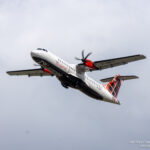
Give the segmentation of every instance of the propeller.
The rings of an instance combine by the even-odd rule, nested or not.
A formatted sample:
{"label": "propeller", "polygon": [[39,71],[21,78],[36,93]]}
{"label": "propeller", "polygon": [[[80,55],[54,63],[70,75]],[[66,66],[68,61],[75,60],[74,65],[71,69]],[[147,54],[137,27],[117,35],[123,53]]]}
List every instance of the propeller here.
{"label": "propeller", "polygon": [[92,53],[91,52],[86,55],[86,58],[84,54],[84,50],[82,50],[82,58],[81,59],[77,57],[74,58],[77,60],[79,60],[83,62],[84,63],[86,63],[87,59]]}

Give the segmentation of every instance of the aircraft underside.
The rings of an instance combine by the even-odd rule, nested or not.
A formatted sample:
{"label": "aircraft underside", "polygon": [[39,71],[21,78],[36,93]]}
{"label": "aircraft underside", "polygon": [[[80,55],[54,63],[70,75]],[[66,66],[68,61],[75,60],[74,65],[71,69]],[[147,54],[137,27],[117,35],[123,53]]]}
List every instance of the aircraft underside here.
{"label": "aircraft underside", "polygon": [[42,58],[33,57],[33,59],[43,67],[44,67],[52,71],[56,76],[61,83],[61,85],[65,88],[69,88],[69,87],[80,90],[80,91],[89,96],[95,99],[103,100],[102,99],[104,98],[101,96],[93,90],[86,85],[86,83],[81,80],[81,79],[74,76],[70,75],[63,71],[59,68],[50,63],[45,60],[41,59]]}
{"label": "aircraft underside", "polygon": [[63,87],[67,88],[69,87],[74,88],[79,90],[85,94],[93,98],[102,100],[103,98],[97,93],[86,85],[86,83],[82,81],[82,80],[71,75],[67,75],[67,76],[65,75],[60,76],[62,77],[58,77],[58,78],[60,81]]}

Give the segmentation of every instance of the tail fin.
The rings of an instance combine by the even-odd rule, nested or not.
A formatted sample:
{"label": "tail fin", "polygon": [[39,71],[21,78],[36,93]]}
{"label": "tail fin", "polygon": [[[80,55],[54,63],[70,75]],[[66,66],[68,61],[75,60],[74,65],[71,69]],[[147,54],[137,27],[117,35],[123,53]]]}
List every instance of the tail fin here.
{"label": "tail fin", "polygon": [[125,80],[137,79],[139,77],[135,76],[123,76],[117,75],[114,77],[112,77],[100,80],[103,82],[110,82],[106,85],[106,89],[115,97],[117,97],[117,96],[119,92],[119,90],[121,86],[121,82]]}

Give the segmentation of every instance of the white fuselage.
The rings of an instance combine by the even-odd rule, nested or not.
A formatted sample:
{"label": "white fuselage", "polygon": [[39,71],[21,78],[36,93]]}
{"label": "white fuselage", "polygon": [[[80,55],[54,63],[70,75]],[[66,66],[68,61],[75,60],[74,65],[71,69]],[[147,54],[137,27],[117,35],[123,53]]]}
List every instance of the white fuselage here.
{"label": "white fuselage", "polygon": [[[88,76],[85,72],[81,73],[78,73],[76,67],[77,65],[68,63],[62,59],[56,56],[52,53],[47,51],[39,50],[35,50],[31,52],[31,54],[32,58],[43,67],[47,69],[53,73],[58,79],[61,77],[62,73],[66,73],[65,74],[66,77],[71,76],[79,79],[90,89],[98,95],[99,95],[100,98],[95,98],[98,99],[114,103],[118,103],[117,99],[110,93],[109,92],[105,87],[105,86],[97,82]],[[75,89],[78,89],[85,93],[84,90],[78,88],[78,87]],[[37,58],[39,59],[34,59]],[[86,94],[88,95],[87,92]],[[51,65],[48,65],[49,64]]]}

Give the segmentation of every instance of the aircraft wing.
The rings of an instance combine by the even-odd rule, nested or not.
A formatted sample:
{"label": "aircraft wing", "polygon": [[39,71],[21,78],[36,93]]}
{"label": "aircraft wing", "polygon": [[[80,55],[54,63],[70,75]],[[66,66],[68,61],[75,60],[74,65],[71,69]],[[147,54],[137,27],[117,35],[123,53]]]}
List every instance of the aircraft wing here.
{"label": "aircraft wing", "polygon": [[53,76],[53,74],[49,71],[47,69],[45,70],[41,68],[37,69],[35,69],[25,70],[11,71],[8,71],[7,74],[13,76],[21,76],[26,75],[30,77],[33,76],[42,76],[40,77],[45,76]]}
{"label": "aircraft wing", "polygon": [[[93,68],[85,69],[85,71],[88,71],[101,70],[105,69],[119,66],[127,64],[131,62],[132,62],[144,59],[147,58],[143,55],[142,55],[138,54],[140,55],[135,55],[131,56],[123,57],[112,59],[105,60],[99,61],[97,61],[93,62],[94,67]],[[78,66],[82,68],[83,68],[84,64],[79,64]]]}

